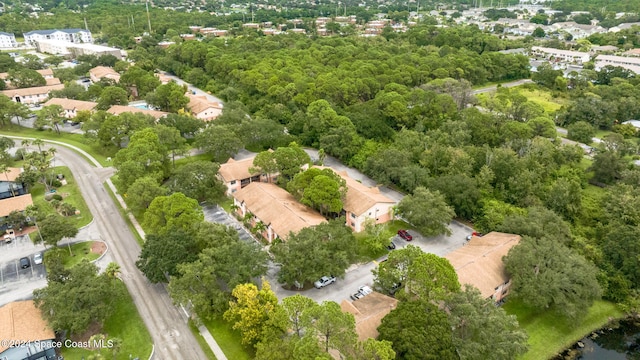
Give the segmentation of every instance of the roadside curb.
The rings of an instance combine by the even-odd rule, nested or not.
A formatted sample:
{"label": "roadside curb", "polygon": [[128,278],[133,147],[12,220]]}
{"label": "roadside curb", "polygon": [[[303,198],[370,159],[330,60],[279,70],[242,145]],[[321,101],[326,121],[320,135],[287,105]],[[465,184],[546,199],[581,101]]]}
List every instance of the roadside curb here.
{"label": "roadside curb", "polygon": [[79,228],[78,229],[78,230],[82,230],[89,227],[90,226],[94,223],[95,219],[95,216],[94,218],[92,214],[92,220],[87,224]]}
{"label": "roadside curb", "polygon": [[109,251],[109,247],[107,243],[105,241],[101,240],[87,240],[89,241],[102,242],[105,246],[106,248],[104,252],[96,259],[92,261],[91,262],[91,263],[95,263],[102,259],[107,253]]}
{"label": "roadside curb", "polygon": [[[46,139],[38,138],[45,142],[57,145],[64,146],[79,153],[86,158],[97,168],[104,168],[94,157],[85,151],[73,145],[67,143],[54,140],[50,140]],[[32,137],[28,137],[9,135],[1,135],[8,138],[28,140],[34,140],[37,138]]]}

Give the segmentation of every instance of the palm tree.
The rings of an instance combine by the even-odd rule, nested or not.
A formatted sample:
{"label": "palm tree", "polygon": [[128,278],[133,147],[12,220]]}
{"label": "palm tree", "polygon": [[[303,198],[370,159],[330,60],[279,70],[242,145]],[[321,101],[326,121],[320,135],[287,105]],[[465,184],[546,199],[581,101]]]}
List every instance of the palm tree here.
{"label": "palm tree", "polygon": [[39,151],[42,152],[42,146],[44,145],[44,141],[40,138],[39,138],[32,140],[32,144],[37,146]]}
{"label": "palm tree", "polygon": [[36,227],[40,240],[41,243],[45,244],[44,240],[41,234],[39,227],[37,223],[37,218],[39,214],[38,208],[34,205],[28,205],[25,210],[25,214],[31,219]]}
{"label": "palm tree", "polygon": [[262,235],[262,233],[268,229],[268,227],[264,222],[260,221],[259,221],[254,225],[253,229],[252,229],[255,234],[259,234]]}

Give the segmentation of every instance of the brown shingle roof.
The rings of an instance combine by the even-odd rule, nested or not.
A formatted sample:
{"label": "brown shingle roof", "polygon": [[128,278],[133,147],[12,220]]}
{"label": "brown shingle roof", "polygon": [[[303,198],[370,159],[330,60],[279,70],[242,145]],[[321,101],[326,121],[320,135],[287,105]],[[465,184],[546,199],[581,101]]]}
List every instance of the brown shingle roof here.
{"label": "brown shingle roof", "polygon": [[270,225],[277,235],[283,239],[287,238],[290,232],[296,233],[304,228],[317,225],[326,221],[324,217],[312,209],[298,202],[293,196],[283,189],[274,184],[257,182],[254,182],[232,194],[239,201],[244,202],[247,209],[266,225]]}
{"label": "brown shingle roof", "polygon": [[144,109],[142,109],[130,106],[114,105],[106,111],[114,115],[118,115],[126,112],[137,113],[141,113],[153,116],[156,120],[162,118],[170,113],[160,111]]}
{"label": "brown shingle roof", "polygon": [[13,99],[15,96],[25,96],[34,95],[47,94],[51,91],[56,90],[62,90],[65,86],[61,84],[57,84],[59,85],[55,85],[35,87],[19,89],[5,90],[0,92],[1,93]]}
{"label": "brown shingle roof", "polygon": [[[48,76],[51,77],[53,76],[53,70],[49,68],[48,69],[36,70],[38,73],[44,77]],[[0,73],[0,79],[4,80],[7,79],[8,75],[7,71],[2,73]]]}
{"label": "brown shingle roof", "polygon": [[[371,188],[363,184],[348,176],[347,171],[337,171],[339,172],[333,171],[345,180],[347,187],[347,191],[343,206],[345,211],[354,213],[356,216],[360,216],[376,204],[379,203],[388,203],[395,204],[395,201],[380,193],[379,189],[376,187]],[[325,169],[329,169],[331,168],[318,166],[316,168]]]}
{"label": "brown shingle roof", "polygon": [[120,78],[120,74],[111,68],[102,66],[98,66],[89,70],[90,75],[92,75],[100,79],[106,77],[112,78],[114,79],[118,79]]}
{"label": "brown shingle roof", "polygon": [[83,101],[78,100],[63,98],[52,98],[45,103],[44,106],[55,105],[60,105],[63,109],[68,110],[75,110],[80,111],[87,110],[91,111],[97,106],[97,102]]}
{"label": "brown shingle roof", "polygon": [[9,167],[6,172],[0,172],[0,181],[4,181],[15,182],[19,175],[22,173],[23,169],[21,168],[17,168]]}
{"label": "brown shingle roof", "polygon": [[356,331],[358,335],[359,341],[364,341],[369,338],[377,338],[378,334],[377,329],[381,323],[382,319],[392,310],[396,308],[398,300],[377,292],[372,293],[352,302],[345,300],[340,304],[343,312],[347,312],[354,315],[356,324]]}
{"label": "brown shingle roof", "polygon": [[21,301],[13,302],[0,307],[0,337],[3,341],[0,344],[0,353],[4,352],[8,347],[4,340],[16,340],[24,342],[30,341],[32,342],[50,340],[55,339],[55,334],[48,326],[47,322],[43,319],[40,310],[36,308],[32,300]]}
{"label": "brown shingle roof", "polygon": [[249,170],[253,165],[253,161],[255,157],[250,158],[236,161],[232,157],[225,163],[220,166],[219,173],[226,183],[234,180],[239,180],[248,178],[257,174],[251,174]]}
{"label": "brown shingle roof", "polygon": [[26,207],[33,204],[31,194],[27,194],[23,195],[0,200],[0,217],[4,217],[9,215],[13,211],[22,211],[26,209]]}
{"label": "brown shingle roof", "polygon": [[46,85],[50,86],[51,85],[56,85],[61,84],[61,81],[57,78],[46,78],[45,81],[46,81]]}
{"label": "brown shingle roof", "polygon": [[495,232],[492,232],[481,237],[473,237],[468,241],[466,245],[452,252],[445,256],[450,262],[456,271],[460,284],[469,284],[477,287],[485,298],[491,296],[495,291],[496,287],[507,282],[509,278],[506,272],[502,259],[512,247],[518,244],[521,238],[519,235]]}
{"label": "brown shingle roof", "polygon": [[188,106],[191,112],[195,115],[200,113],[210,108],[220,109],[223,107],[219,103],[215,102],[211,102],[206,99],[206,97],[201,96],[197,96],[190,94],[188,94],[189,101]]}

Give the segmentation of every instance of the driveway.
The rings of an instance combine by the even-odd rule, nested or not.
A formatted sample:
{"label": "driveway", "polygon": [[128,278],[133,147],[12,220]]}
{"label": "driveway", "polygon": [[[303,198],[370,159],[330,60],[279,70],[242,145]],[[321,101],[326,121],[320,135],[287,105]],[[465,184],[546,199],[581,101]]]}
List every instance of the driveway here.
{"label": "driveway", "polygon": [[255,242],[249,231],[243,227],[242,223],[223,209],[217,205],[207,206],[203,207],[203,211],[205,219],[205,221],[212,223],[217,223],[225,225],[234,228],[238,233],[241,240],[248,242]]}
{"label": "driveway", "polygon": [[180,85],[187,85],[188,89],[191,93],[196,93],[193,95],[201,96],[205,96],[208,100],[213,102],[217,102],[223,106],[223,101],[215,96],[198,88],[197,88],[174,75],[170,74],[166,72],[160,72],[164,75],[173,80]]}

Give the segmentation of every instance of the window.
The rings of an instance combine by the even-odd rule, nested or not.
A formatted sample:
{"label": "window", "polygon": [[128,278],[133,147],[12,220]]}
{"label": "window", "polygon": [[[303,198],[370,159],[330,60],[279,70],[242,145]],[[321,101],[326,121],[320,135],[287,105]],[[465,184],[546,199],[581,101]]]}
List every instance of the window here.
{"label": "window", "polygon": [[235,185],[236,184],[236,180],[234,180],[230,182],[231,185]]}
{"label": "window", "polygon": [[350,217],[351,215],[351,218],[355,219],[356,217],[357,216],[353,213],[351,213]]}
{"label": "window", "polygon": [[353,222],[350,223],[352,227],[355,227],[355,223]]}

